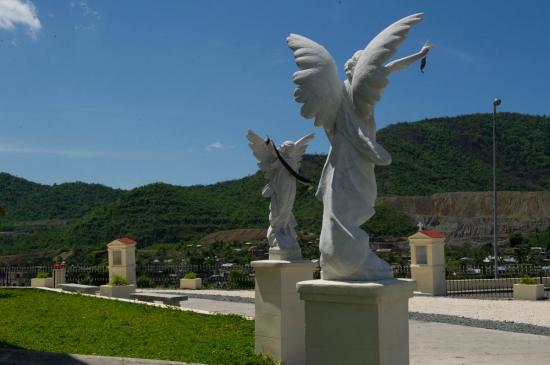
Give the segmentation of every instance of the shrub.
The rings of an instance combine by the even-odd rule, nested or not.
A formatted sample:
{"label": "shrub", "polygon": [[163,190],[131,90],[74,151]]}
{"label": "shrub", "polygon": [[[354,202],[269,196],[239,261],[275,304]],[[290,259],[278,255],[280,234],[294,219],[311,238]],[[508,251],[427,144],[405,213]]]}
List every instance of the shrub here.
{"label": "shrub", "polygon": [[153,280],[149,277],[145,275],[142,275],[138,277],[137,282],[137,286],[141,288],[148,288],[155,287],[155,284]]}
{"label": "shrub", "polygon": [[534,278],[528,276],[524,276],[520,278],[519,283],[521,284],[532,285],[537,284],[537,280]]}
{"label": "shrub", "polygon": [[241,270],[234,269],[229,272],[229,276],[228,289],[254,289],[255,285],[255,281],[253,277]]}
{"label": "shrub", "polygon": [[48,278],[49,276],[49,274],[47,272],[41,271],[37,273],[36,278]]}
{"label": "shrub", "polygon": [[110,285],[117,286],[121,286],[128,285],[128,284],[127,280],[119,276],[115,276],[111,279],[110,284]]}
{"label": "shrub", "polygon": [[198,277],[196,273],[192,272],[189,272],[185,274],[184,278],[187,279],[196,279]]}

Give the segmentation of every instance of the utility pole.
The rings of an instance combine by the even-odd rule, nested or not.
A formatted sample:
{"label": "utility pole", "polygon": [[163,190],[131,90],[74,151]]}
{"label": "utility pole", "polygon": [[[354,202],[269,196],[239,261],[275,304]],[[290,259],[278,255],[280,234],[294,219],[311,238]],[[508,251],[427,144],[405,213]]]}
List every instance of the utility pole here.
{"label": "utility pole", "polygon": [[496,178],[496,112],[497,108],[501,103],[501,99],[495,98],[493,102],[493,126],[492,130],[493,158],[493,238],[494,260],[494,276],[497,280],[498,273],[497,254],[498,256],[497,239],[498,228],[497,221],[497,201]]}

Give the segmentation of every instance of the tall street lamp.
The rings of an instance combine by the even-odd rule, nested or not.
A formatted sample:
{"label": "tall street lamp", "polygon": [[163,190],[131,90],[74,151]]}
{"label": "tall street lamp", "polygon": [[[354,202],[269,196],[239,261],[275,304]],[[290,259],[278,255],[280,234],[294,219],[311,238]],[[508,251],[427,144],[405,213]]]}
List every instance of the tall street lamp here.
{"label": "tall street lamp", "polygon": [[496,280],[498,273],[497,256],[498,252],[497,245],[497,228],[498,230],[497,221],[497,202],[496,179],[496,112],[497,108],[501,103],[501,99],[495,98],[493,102],[493,124],[492,133],[493,155],[493,238],[494,260],[494,276]]}

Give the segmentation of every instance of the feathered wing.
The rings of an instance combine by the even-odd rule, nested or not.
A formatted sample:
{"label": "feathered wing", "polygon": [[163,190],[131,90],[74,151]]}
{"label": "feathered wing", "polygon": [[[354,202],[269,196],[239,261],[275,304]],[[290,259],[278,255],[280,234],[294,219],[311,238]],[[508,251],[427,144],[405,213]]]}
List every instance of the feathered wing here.
{"label": "feathered wing", "polygon": [[258,161],[258,166],[268,177],[271,169],[271,165],[276,159],[271,150],[271,145],[264,140],[251,130],[248,130],[246,137],[250,141],[249,145],[254,155]]}
{"label": "feathered wing", "polygon": [[297,141],[295,143],[292,152],[292,158],[299,164],[307,148],[309,142],[314,139],[315,135],[314,132],[303,137]]}
{"label": "feathered wing", "polygon": [[304,104],[301,109],[301,115],[307,119],[315,118],[315,125],[324,127],[328,130],[332,130],[337,111],[340,105],[343,89],[342,82],[339,78],[335,61],[326,49],[312,40],[297,34],[291,34],[287,39],[287,44],[293,51],[296,63],[300,70],[293,74],[293,80],[298,86],[294,94],[296,101]]}
{"label": "feathered wing", "polygon": [[387,78],[389,72],[384,66],[393,55],[397,52],[397,48],[406,38],[412,26],[422,21],[423,13],[418,13],[406,17],[394,23],[385,29],[374,38],[362,52],[355,66],[351,86],[353,103],[358,113],[363,116],[368,115],[373,106],[379,101],[384,88],[389,82]]}

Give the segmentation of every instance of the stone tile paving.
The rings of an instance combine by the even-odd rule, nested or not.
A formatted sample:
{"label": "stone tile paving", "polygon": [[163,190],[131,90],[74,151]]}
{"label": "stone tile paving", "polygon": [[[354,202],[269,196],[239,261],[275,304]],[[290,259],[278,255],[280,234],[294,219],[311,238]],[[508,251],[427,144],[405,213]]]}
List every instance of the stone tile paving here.
{"label": "stone tile paving", "polygon": [[497,300],[473,299],[445,297],[437,297],[415,296],[409,300],[409,312],[449,315],[469,318],[481,320],[504,321],[508,321],[546,327],[550,327],[550,301],[545,300],[541,301]]}
{"label": "stone tile paving", "polygon": [[410,365],[466,365],[483,364],[514,365],[518,364],[541,365],[550,364],[550,337],[491,330],[487,329],[437,323],[410,321]]}
{"label": "stone tile paving", "polygon": [[183,289],[137,289],[138,292],[155,292],[172,293],[183,294],[187,295],[191,298],[196,298],[220,300],[242,302],[254,303],[254,290],[226,290],[204,289],[199,290]]}
{"label": "stone tile paving", "polygon": [[253,319],[255,314],[254,305],[253,303],[248,303],[228,301],[224,301],[198,298],[190,298],[186,301],[180,302],[180,307],[195,310],[203,310],[212,313],[235,314],[243,316],[249,319]]}

